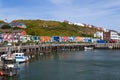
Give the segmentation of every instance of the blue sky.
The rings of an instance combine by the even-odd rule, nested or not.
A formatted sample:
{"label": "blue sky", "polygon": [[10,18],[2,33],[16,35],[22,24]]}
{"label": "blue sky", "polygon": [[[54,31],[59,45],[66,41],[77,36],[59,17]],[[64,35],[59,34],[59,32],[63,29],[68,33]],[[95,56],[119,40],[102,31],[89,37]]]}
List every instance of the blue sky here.
{"label": "blue sky", "polygon": [[119,23],[120,19],[120,0],[0,0],[0,20],[5,20],[6,18],[9,22],[13,20],[20,19],[36,19],[47,20],[51,20],[62,21],[67,20],[74,23],[74,22],[81,23],[85,23],[109,29],[118,30],[116,31],[120,32],[120,26],[119,28],[120,22]]}

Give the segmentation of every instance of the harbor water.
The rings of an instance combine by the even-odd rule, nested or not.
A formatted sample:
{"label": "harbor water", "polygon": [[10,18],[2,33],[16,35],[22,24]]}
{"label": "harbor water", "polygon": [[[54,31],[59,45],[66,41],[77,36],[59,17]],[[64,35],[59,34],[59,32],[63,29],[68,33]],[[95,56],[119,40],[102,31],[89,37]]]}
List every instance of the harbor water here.
{"label": "harbor water", "polygon": [[63,51],[49,53],[34,57],[30,62],[21,64],[18,66],[20,66],[20,70],[19,75],[12,77],[4,77],[3,80],[120,80],[120,50],[99,50],[95,49],[97,50],[77,51],[67,51],[63,50]]}

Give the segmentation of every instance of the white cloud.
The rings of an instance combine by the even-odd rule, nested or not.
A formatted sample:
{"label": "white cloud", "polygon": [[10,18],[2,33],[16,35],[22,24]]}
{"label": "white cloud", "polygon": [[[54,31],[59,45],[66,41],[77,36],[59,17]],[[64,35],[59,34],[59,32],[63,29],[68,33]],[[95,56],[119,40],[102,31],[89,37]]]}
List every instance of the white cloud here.
{"label": "white cloud", "polygon": [[[21,19],[49,19],[58,20],[62,21],[66,19],[66,20],[74,22],[86,23],[96,25],[100,26],[98,25],[106,26],[106,28],[110,26],[116,26],[120,25],[119,20],[120,22],[120,15],[119,17],[120,9],[120,0],[87,0],[48,0],[43,3],[43,5],[40,5],[38,2],[36,2],[41,0],[37,0],[33,5],[32,4],[32,0],[31,0],[31,4],[28,4],[32,6],[28,6],[27,4],[23,6],[23,5],[14,7],[8,6],[8,8],[3,8],[2,0],[0,0],[0,19],[4,19],[3,20],[7,18],[8,20]],[[37,5],[35,4],[38,3]],[[42,4],[42,2],[40,3]],[[48,3],[49,2],[51,3]],[[44,4],[45,3],[47,4]],[[117,27],[116,28],[117,30]]]}
{"label": "white cloud", "polygon": [[[118,29],[118,28],[120,24],[119,21],[120,21],[119,17],[120,18],[119,14],[120,12],[120,2],[119,0],[117,1],[110,0],[108,1],[102,2],[96,1],[95,3],[91,4],[85,4],[83,3],[81,7],[80,3],[78,6],[78,4],[76,5],[72,4],[74,5],[71,4],[66,6],[64,4],[64,6],[59,5],[59,6],[60,7],[55,10],[50,12],[51,15],[57,20],[61,20],[63,21],[65,19],[69,21],[78,22],[82,23],[80,22],[91,24],[98,26],[103,26],[107,28],[109,28],[120,30],[120,29]],[[114,27],[110,27],[112,26],[116,26],[116,28]]]}

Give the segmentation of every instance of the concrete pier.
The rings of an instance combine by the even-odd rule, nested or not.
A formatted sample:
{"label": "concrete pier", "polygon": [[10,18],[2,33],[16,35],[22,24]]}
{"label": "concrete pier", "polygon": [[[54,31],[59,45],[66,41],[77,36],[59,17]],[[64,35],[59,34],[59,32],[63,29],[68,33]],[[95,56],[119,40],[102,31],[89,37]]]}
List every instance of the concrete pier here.
{"label": "concrete pier", "polygon": [[98,43],[100,44],[95,44],[95,48],[102,49],[102,48],[105,49],[120,49],[120,43]]}
{"label": "concrete pier", "polygon": [[55,44],[57,43],[52,44],[48,43],[49,44],[45,44],[31,45],[26,45],[16,46],[12,46],[0,47],[0,53],[5,53],[9,50],[7,49],[11,49],[12,52],[18,52],[16,51],[21,50],[23,52],[32,52],[30,53],[34,52],[33,53],[37,51],[42,52],[49,52],[53,51],[66,50],[80,50],[84,49],[85,46],[93,46],[94,48],[95,45],[91,43],[67,43],[69,44],[65,43],[66,44],[62,43],[58,44],[60,43]]}
{"label": "concrete pier", "polygon": [[35,52],[46,53],[53,51],[66,50],[82,50],[85,48],[83,47],[88,47],[99,48],[99,49],[103,48],[104,49],[105,48],[120,49],[120,43],[103,43],[105,44],[101,43],[64,43],[66,44],[62,43],[51,43],[53,44],[49,43],[48,44],[44,44],[32,45],[26,45],[16,46],[12,46],[0,47],[0,52],[1,54],[6,53],[7,53],[9,48],[10,48],[12,52],[17,52],[19,50],[23,51],[22,52],[35,54]]}

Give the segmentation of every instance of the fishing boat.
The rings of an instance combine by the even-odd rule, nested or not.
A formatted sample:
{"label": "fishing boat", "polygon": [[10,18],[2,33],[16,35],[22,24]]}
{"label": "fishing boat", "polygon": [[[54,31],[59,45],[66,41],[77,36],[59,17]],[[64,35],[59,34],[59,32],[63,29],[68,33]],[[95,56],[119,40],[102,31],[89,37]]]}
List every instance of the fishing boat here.
{"label": "fishing boat", "polygon": [[6,57],[4,54],[4,58],[2,55],[1,58],[2,63],[3,67],[2,65],[2,70],[0,71],[3,75],[7,76],[11,76],[19,74],[18,73],[18,68],[19,70],[18,65],[15,59],[15,56],[11,54],[7,54]]}
{"label": "fishing boat", "polygon": [[21,43],[19,47],[18,45],[18,51],[12,54],[15,56],[16,62],[21,63],[25,62],[29,60],[28,56],[24,55],[26,54],[22,52],[21,47]]}
{"label": "fishing boat", "polygon": [[28,56],[24,56],[26,55],[22,52],[17,52],[12,54],[15,56],[16,62],[21,63],[25,62],[29,60]]}

